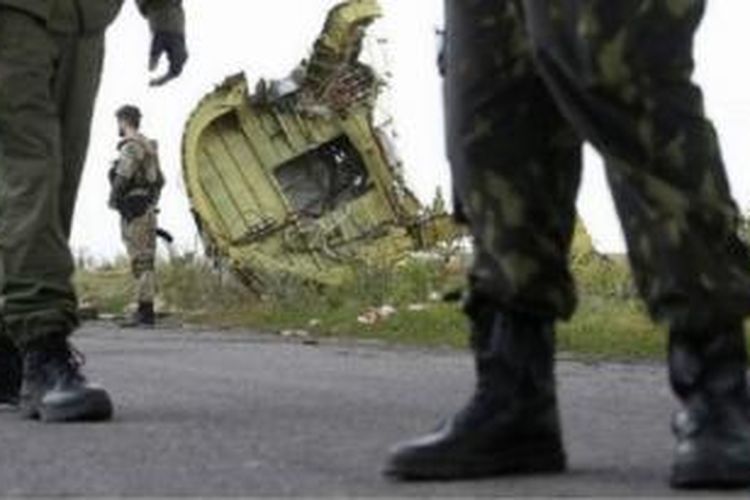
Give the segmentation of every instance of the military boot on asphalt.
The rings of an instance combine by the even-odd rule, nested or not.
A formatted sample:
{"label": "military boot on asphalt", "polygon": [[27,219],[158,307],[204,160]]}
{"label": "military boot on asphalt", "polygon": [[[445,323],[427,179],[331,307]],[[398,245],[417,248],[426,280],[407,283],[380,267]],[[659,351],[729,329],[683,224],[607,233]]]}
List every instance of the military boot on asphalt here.
{"label": "military boot on asphalt", "polygon": [[151,302],[138,302],[138,308],[131,318],[120,323],[119,326],[123,328],[149,328],[155,326],[155,319],[154,304]]}
{"label": "military boot on asphalt", "polygon": [[155,326],[155,315],[154,306],[153,302],[140,302],[138,311],[140,323],[145,326]]}
{"label": "military boot on asphalt", "polygon": [[394,446],[384,472],[388,476],[405,480],[458,479],[517,474],[561,472],[565,469],[566,460],[562,442],[554,376],[554,321],[525,314],[500,311],[475,297],[467,303],[466,311],[472,321],[472,348],[475,355],[477,378],[475,393],[466,406],[434,433]]}
{"label": "military boot on asphalt", "polygon": [[21,412],[25,418],[38,418],[45,422],[68,422],[109,420],[112,416],[113,409],[109,394],[102,388],[88,383],[81,371],[81,355],[77,353],[65,339],[52,339],[30,345],[24,354],[23,381],[21,391]]}
{"label": "military boot on asphalt", "polygon": [[7,405],[15,406],[19,403],[19,398],[22,374],[22,361],[21,356],[14,343],[0,331],[0,406]]}
{"label": "military boot on asphalt", "polygon": [[676,415],[673,422],[673,431],[677,440],[671,479],[672,486],[676,488],[738,488],[750,486],[750,398],[747,381],[747,366],[748,360],[742,323],[738,322],[710,332],[671,332],[669,351],[670,381],[675,392],[685,408]]}

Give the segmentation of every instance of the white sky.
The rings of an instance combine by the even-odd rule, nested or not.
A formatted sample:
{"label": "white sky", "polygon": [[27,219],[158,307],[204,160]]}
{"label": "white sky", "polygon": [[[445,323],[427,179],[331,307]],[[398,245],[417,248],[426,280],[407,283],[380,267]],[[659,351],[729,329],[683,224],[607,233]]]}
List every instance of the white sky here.
{"label": "white sky", "polygon": [[[108,192],[106,173],[114,156],[117,139],[113,113],[123,102],[138,104],[145,113],[143,132],[159,141],[168,185],[162,199],[161,225],[176,235],[180,249],[197,250],[197,235],[190,216],[180,169],[180,144],[184,122],[201,97],[230,74],[245,71],[251,83],[261,77],[284,77],[308,52],[321,27],[327,10],[338,0],[275,0],[271,2],[252,2],[245,0],[186,0],[191,58],[183,78],[159,90],[148,89],[145,69],[149,38],[147,27],[130,2],[108,35],[108,51],[103,82],[95,118],[90,152],[79,199],[73,237],[74,248],[99,258],[109,258],[123,252],[117,215],[106,208]],[[376,28],[389,39],[388,56],[393,76],[388,104],[394,116],[409,185],[422,200],[429,201],[439,185],[449,192],[449,169],[444,157],[441,90],[435,67],[435,28],[442,24],[442,0],[381,0],[387,16]],[[710,2],[709,11],[698,40],[698,79],[704,85],[709,113],[718,126],[735,196],[745,211],[750,207],[750,172],[741,165],[750,158],[750,143],[747,139],[750,121],[750,64],[734,55],[750,45],[750,30],[745,29],[750,13],[750,2]],[[589,153],[578,207],[598,247],[606,251],[622,251],[623,243],[599,161]]]}

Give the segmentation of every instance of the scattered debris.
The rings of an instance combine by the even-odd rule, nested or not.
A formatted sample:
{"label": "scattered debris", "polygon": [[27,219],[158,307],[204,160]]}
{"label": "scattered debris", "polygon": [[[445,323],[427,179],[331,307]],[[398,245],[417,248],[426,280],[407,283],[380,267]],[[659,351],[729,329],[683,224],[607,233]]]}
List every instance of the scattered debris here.
{"label": "scattered debris", "polygon": [[253,88],[244,75],[231,76],[199,102],[185,128],[183,147],[183,175],[196,223],[208,256],[219,266],[232,268],[241,281],[261,296],[282,295],[289,281],[338,287],[356,275],[358,266],[390,266],[405,259],[412,250],[432,251],[464,236],[465,230],[453,223],[441,191],[432,205],[422,203],[407,186],[403,174],[404,165],[395,145],[392,121],[377,102],[386,85],[385,76],[366,63],[367,30],[383,13],[377,0],[344,0],[332,8],[309,56],[279,81],[260,80]]}
{"label": "scattered debris", "polygon": [[397,313],[397,309],[390,305],[384,305],[377,308],[370,308],[358,317],[357,320],[360,324],[371,325],[384,321]]}
{"label": "scattered debris", "polygon": [[306,339],[312,337],[308,331],[300,329],[289,329],[287,330],[282,330],[279,335],[285,338],[295,338]]}
{"label": "scattered debris", "polygon": [[305,330],[301,329],[289,329],[280,331],[279,334],[283,338],[300,340],[303,345],[308,345],[312,346],[320,344],[319,343],[318,339],[314,338],[311,333]]}

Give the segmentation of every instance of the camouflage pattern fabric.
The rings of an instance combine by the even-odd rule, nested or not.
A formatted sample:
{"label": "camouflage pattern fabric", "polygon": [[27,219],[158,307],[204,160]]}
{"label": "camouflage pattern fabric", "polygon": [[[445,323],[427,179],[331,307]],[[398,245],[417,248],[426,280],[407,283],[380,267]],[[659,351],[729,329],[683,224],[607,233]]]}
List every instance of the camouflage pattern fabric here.
{"label": "camouflage pattern fabric", "polygon": [[145,302],[153,303],[156,292],[155,259],[157,218],[155,209],[151,208],[145,214],[130,221],[122,220],[121,225],[123,240],[126,246],[128,256],[130,260],[132,273],[136,283],[135,290],[135,300],[140,303]]}
{"label": "camouflage pattern fabric", "polygon": [[447,0],[446,99],[449,151],[457,196],[475,236],[478,252],[471,276],[472,288],[503,307],[566,319],[575,311],[576,291],[567,263],[575,221],[575,202],[581,174],[581,147],[584,140],[593,144],[605,159],[608,178],[625,234],[636,283],[653,316],[675,327],[701,329],[710,324],[746,316],[750,310],[750,254],[737,235],[739,215],[730,193],[714,127],[705,115],[701,90],[692,82],[694,34],[704,13],[706,0]]}
{"label": "camouflage pattern fabric", "polygon": [[157,143],[140,134],[136,136],[122,141],[119,145],[119,157],[116,163],[114,173],[116,177],[113,196],[143,196],[151,198],[152,203],[156,205],[162,188],[164,184],[164,177],[160,167]]}
{"label": "camouflage pattern fabric", "polygon": [[132,219],[123,217],[121,221],[122,235],[131,264],[132,273],[136,283],[136,302],[153,302],[156,291],[155,266],[156,238],[157,221],[156,206],[164,179],[159,164],[156,142],[140,134],[124,140],[119,144],[119,155],[115,172],[117,180],[123,183],[122,197],[139,197],[151,200],[144,213]]}

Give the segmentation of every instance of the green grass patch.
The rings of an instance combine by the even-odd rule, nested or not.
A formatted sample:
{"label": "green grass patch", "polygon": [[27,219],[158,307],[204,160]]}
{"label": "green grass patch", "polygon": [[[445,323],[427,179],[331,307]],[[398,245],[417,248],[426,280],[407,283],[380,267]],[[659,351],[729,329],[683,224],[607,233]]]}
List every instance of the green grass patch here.
{"label": "green grass patch", "polygon": [[81,303],[105,313],[119,313],[125,310],[131,301],[133,294],[133,286],[129,269],[123,265],[106,266],[98,269],[86,269],[77,271],[75,278],[78,293]]}
{"label": "green grass patch", "polygon": [[[219,327],[239,327],[281,332],[285,330],[302,331],[317,337],[357,338],[376,339],[388,343],[427,346],[465,347],[467,343],[467,324],[458,304],[441,302],[440,296],[465,286],[466,258],[447,255],[414,257],[397,266],[359,267],[350,281],[337,288],[315,287],[292,281],[279,283],[263,298],[251,293],[228,272],[218,269],[202,258],[187,253],[158,263],[159,296],[157,308],[178,315],[185,321]],[[666,333],[650,321],[635,291],[625,256],[606,257],[595,253],[587,233],[579,226],[576,232],[571,266],[579,288],[580,299],[578,312],[571,321],[559,325],[558,343],[560,350],[596,359],[663,359],[666,348]],[[76,283],[83,302],[103,313],[123,314],[133,298],[132,281],[126,259],[120,257],[115,262],[94,268],[86,267],[83,261],[76,276]],[[745,219],[742,235],[750,242],[750,219]],[[396,312],[385,317],[376,317],[384,305]]]}
{"label": "green grass patch", "polygon": [[[159,263],[159,309],[169,311],[187,322],[210,326],[249,328],[272,332],[297,331],[316,337],[375,339],[386,343],[423,346],[442,346],[462,348],[467,345],[467,324],[458,304],[440,301],[441,295],[464,286],[463,267],[454,259],[426,258],[412,259],[397,267],[359,269],[351,281],[338,288],[322,288],[288,281],[267,296],[260,297],[250,292],[228,272],[219,270],[201,258],[185,255]],[[592,254],[574,259],[573,266],[581,295],[579,310],[570,322],[559,324],[558,346],[560,350],[595,359],[664,359],[666,333],[650,321],[632,286],[626,262],[621,259],[602,258]],[[75,279],[83,301],[104,313],[122,314],[132,299],[132,281],[126,262],[122,259],[108,266],[79,271]],[[384,306],[394,309],[394,314],[379,316]]]}
{"label": "green grass patch", "polygon": [[594,296],[583,296],[577,313],[570,322],[559,324],[558,346],[560,350],[596,358],[615,359],[663,358],[666,351],[666,333],[649,319],[640,302],[632,299],[623,299]]}

